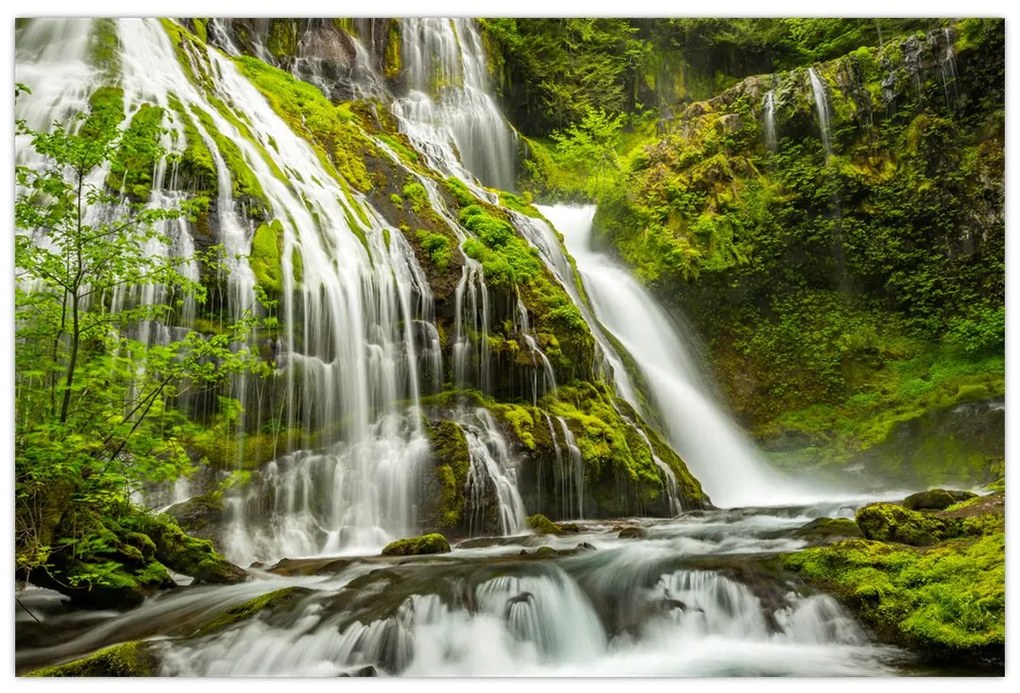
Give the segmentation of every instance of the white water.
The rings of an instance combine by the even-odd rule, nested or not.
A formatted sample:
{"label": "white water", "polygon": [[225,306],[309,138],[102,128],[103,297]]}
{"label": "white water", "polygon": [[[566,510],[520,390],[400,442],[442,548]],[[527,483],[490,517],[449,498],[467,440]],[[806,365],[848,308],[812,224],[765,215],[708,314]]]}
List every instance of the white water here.
{"label": "white water", "polygon": [[812,66],[808,71],[809,78],[814,98],[819,127],[824,149],[827,157],[832,156],[832,151],[830,121],[830,114],[825,85]]}
{"label": "white water", "polygon": [[777,149],[777,135],[775,119],[775,90],[769,90],[766,94],[763,101],[764,111],[764,130],[766,146],[770,151],[775,152]]}
{"label": "white water", "polygon": [[[492,524],[487,517],[490,513],[495,514],[498,533],[504,535],[514,534],[524,529],[526,511],[518,489],[516,463],[509,445],[488,409],[478,408],[470,412],[461,412],[456,421],[464,433],[470,457],[470,465],[465,493],[468,499],[465,512],[469,514],[469,528],[472,535],[490,533]],[[488,503],[490,499],[494,500],[496,508],[489,508]]]}
{"label": "white water", "polygon": [[[796,676],[887,675],[895,672],[903,653],[871,643],[858,624],[830,597],[763,581],[749,584],[713,569],[684,566],[689,557],[797,550],[804,542],[783,535],[819,515],[842,514],[834,505],[768,513],[715,512],[691,519],[646,522],[647,540],[618,539],[611,523],[583,523],[581,534],[540,540],[567,549],[582,541],[598,547],[553,560],[536,560],[516,555],[537,546],[528,535],[494,549],[456,549],[448,556],[371,563],[355,561],[327,576],[286,578],[267,575],[248,585],[180,591],[147,603],[136,612],[96,614],[97,626],[57,647],[19,651],[19,666],[86,651],[117,641],[160,634],[168,638],[154,644],[162,675],[330,676],[369,671],[383,675],[443,676],[542,675],[556,676],[631,675],[792,675]],[[226,608],[246,599],[290,584],[308,591],[285,609],[241,622],[201,638],[189,635]],[[49,627],[59,628],[69,617],[48,604],[45,592],[25,596]]]}
{"label": "white water", "polygon": [[598,319],[628,351],[642,371],[671,442],[717,506],[766,505],[796,502],[810,496],[793,480],[784,478],[768,466],[746,435],[731,421],[723,408],[711,395],[700,368],[691,355],[684,336],[651,295],[624,269],[591,247],[592,223],[595,207],[540,206],[543,214],[563,235],[568,250],[574,258]]}
{"label": "white water", "polygon": [[[395,104],[396,112],[405,124],[405,131],[426,155],[433,167],[471,183],[470,172],[485,185],[508,190],[513,189],[516,154],[516,135],[506,122],[492,96],[479,29],[471,19],[409,18],[401,20],[402,56],[409,93]],[[461,157],[450,157],[451,140]]]}

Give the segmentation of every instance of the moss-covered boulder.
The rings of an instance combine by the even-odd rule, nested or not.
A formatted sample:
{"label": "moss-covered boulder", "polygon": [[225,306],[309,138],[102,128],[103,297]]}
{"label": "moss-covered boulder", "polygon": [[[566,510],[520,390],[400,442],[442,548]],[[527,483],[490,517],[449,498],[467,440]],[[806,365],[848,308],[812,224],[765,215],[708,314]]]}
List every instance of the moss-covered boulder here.
{"label": "moss-covered boulder", "polygon": [[247,572],[228,561],[217,552],[210,541],[193,537],[184,533],[175,520],[166,515],[145,513],[133,516],[130,521],[139,531],[150,537],[154,545],[155,557],[160,561],[177,572],[194,577],[197,582],[205,582],[219,584],[234,584],[249,579]]}
{"label": "moss-covered boulder", "polygon": [[451,549],[447,540],[441,533],[431,533],[425,535],[397,540],[387,545],[382,551],[383,556],[405,556],[450,553]]}
{"label": "moss-covered boulder", "polygon": [[542,514],[537,513],[527,517],[527,523],[528,527],[538,534],[551,534],[556,535],[561,534],[562,531],[559,526],[554,523]]}
{"label": "moss-covered boulder", "polygon": [[929,513],[921,513],[893,503],[874,503],[859,509],[856,514],[856,520],[864,538],[887,542],[894,542],[919,546],[927,546],[956,535],[960,532],[956,523]]}
{"label": "moss-covered boulder", "polygon": [[62,664],[34,670],[24,675],[31,677],[132,677],[153,676],[157,674],[158,661],[147,642],[128,642],[104,648],[86,657]]}
{"label": "moss-covered boulder", "polygon": [[936,488],[913,494],[905,498],[902,503],[905,508],[912,510],[944,510],[956,504],[976,497],[976,494],[968,491],[961,491]]}

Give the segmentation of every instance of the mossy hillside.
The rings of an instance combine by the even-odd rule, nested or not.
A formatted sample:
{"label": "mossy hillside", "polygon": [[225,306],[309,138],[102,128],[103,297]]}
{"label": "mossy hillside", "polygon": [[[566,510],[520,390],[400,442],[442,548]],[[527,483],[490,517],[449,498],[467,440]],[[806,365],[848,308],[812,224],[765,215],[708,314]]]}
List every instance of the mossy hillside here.
{"label": "mossy hillside", "polygon": [[[834,593],[884,638],[916,649],[926,657],[934,661],[977,663],[1001,669],[1004,651],[1005,623],[1004,520],[1001,494],[994,494],[960,512],[925,514],[930,518],[959,521],[960,534],[949,536],[932,545],[920,547],[865,539],[853,539],[784,556],[783,564],[818,586]],[[917,519],[909,515],[906,522],[913,523]],[[910,533],[896,529],[895,534]]]}
{"label": "mossy hillside", "polygon": [[130,677],[155,676],[158,671],[158,660],[153,653],[150,645],[146,642],[138,641],[110,646],[85,657],[67,663],[36,669],[24,675],[31,677]]}
{"label": "mossy hillside", "polygon": [[[777,439],[805,432],[814,448],[831,448],[825,457],[845,459],[886,439],[897,423],[963,401],[995,396],[1002,390],[1002,160],[1000,23],[989,21],[954,25],[950,34],[958,38],[957,99],[948,105],[936,58],[942,30],[916,39],[923,50],[918,77],[905,71],[903,38],[816,66],[831,99],[835,155],[826,160],[818,137],[813,101],[804,70],[748,79],[711,101],[691,104],[664,135],[632,160],[616,190],[626,192],[601,199],[597,224],[623,257],[669,303],[679,304],[706,338],[729,401],[762,438]],[[779,149],[774,155],[763,146],[761,100],[769,88],[776,88]],[[788,426],[828,417],[832,427]],[[884,65],[890,66],[895,84],[891,92],[881,84],[889,74]]]}

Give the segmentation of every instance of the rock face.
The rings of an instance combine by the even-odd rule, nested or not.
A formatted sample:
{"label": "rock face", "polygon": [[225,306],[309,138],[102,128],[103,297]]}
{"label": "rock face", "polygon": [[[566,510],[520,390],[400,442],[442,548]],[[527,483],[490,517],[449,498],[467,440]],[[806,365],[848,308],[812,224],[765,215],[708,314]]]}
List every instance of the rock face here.
{"label": "rock face", "polygon": [[442,534],[432,533],[416,537],[401,539],[390,543],[382,551],[383,556],[408,556],[447,553],[451,551],[448,541]]}
{"label": "rock face", "polygon": [[622,539],[643,539],[647,537],[647,530],[641,527],[633,526],[635,527],[626,527],[620,531],[618,537]]}

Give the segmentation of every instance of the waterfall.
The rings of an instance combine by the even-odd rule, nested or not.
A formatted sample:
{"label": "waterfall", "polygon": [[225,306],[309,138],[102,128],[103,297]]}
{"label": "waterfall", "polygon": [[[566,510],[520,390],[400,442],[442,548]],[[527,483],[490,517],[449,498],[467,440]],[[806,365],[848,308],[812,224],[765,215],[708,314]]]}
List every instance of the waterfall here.
{"label": "waterfall", "polygon": [[396,102],[395,111],[400,118],[405,132],[418,146],[435,169],[469,182],[473,173],[484,185],[510,190],[514,188],[516,153],[516,135],[506,122],[492,96],[481,38],[475,22],[468,19],[412,18],[401,20],[402,55],[408,94]]}
{"label": "waterfall", "polygon": [[777,151],[777,136],[775,120],[775,90],[769,90],[766,94],[763,101],[764,115],[764,130],[766,147],[772,152]]}
{"label": "waterfall", "polygon": [[830,126],[830,114],[825,86],[813,67],[808,68],[808,73],[816,107],[817,114],[821,137],[825,153],[827,158],[832,155],[831,133]]}
{"label": "waterfall", "polygon": [[[947,108],[951,113],[955,113],[958,99],[956,57],[953,42],[952,29],[948,26],[941,32],[941,36],[945,43],[945,47],[941,50],[941,54],[938,59],[939,73],[945,95]],[[934,37],[935,48],[938,53],[938,38],[940,34],[936,33]]]}
{"label": "waterfall", "polygon": [[710,393],[709,385],[691,354],[686,339],[653,298],[630,274],[590,247],[594,207],[542,206],[540,210],[564,236],[567,248],[575,260],[599,322],[615,336],[637,363],[646,380],[670,441],[716,504],[723,507],[745,505],[777,504],[803,498],[803,492],[793,480],[785,479],[768,466],[747,436],[736,427]]}
{"label": "waterfall", "polygon": [[[468,448],[470,460],[466,494],[468,498],[469,527],[472,535],[485,533],[486,528],[495,525],[503,535],[512,534],[523,530],[526,513],[517,484],[515,461],[511,453],[509,444],[497,425],[491,413],[486,408],[478,408],[470,412],[461,412],[456,420],[464,434]],[[495,517],[495,523],[491,522],[490,515]]]}

